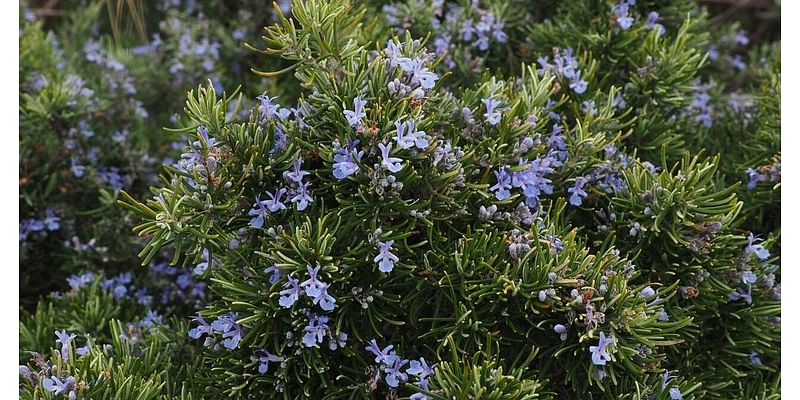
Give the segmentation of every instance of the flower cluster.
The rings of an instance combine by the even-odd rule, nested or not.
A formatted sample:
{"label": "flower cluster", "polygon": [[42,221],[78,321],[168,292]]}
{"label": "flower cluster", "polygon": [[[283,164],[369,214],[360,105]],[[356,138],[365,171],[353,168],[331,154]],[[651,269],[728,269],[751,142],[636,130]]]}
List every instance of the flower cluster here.
{"label": "flower cluster", "polygon": [[563,50],[553,49],[553,57],[552,64],[549,57],[545,56],[538,58],[537,62],[541,68],[538,72],[542,76],[545,72],[549,72],[557,76],[565,78],[570,80],[569,87],[577,94],[583,94],[588,89],[588,82],[582,78],[582,72],[578,61],[574,54],[573,49],[569,48]]}
{"label": "flower cluster", "polygon": [[747,187],[750,190],[755,189],[758,184],[762,182],[780,182],[781,176],[781,163],[778,161],[768,165],[762,166],[757,169],[749,168],[744,171],[748,178]]}
{"label": "flower cluster", "polygon": [[307,268],[310,278],[302,282],[290,276],[287,277],[287,281],[284,285],[285,289],[280,291],[280,295],[279,304],[285,308],[291,308],[300,297],[302,288],[303,293],[311,299],[313,305],[318,305],[323,311],[331,311],[335,308],[336,299],[329,295],[327,291],[330,285],[318,279],[318,274],[321,268],[319,265],[313,268],[309,264]]}
{"label": "flower cluster", "polygon": [[[428,66],[433,58],[431,54],[424,53],[415,58],[406,57],[403,54],[402,44],[394,40],[388,40],[386,48],[382,51],[386,59],[385,62],[388,68],[393,71],[399,69],[401,71],[400,76],[391,81],[387,86],[388,90],[399,97],[403,97],[410,94],[413,99],[420,99],[429,91],[434,87],[439,77],[435,72],[429,70]],[[359,98],[356,98],[356,111],[358,111]],[[415,42],[411,45],[418,46],[418,42]],[[352,117],[348,117],[349,122]]]}
{"label": "flower cluster", "polygon": [[488,189],[494,193],[497,200],[505,200],[511,197],[511,190],[515,188],[520,188],[524,196],[526,205],[530,207],[536,207],[539,203],[541,194],[552,194],[553,190],[552,181],[546,176],[554,171],[554,166],[560,162],[555,158],[553,152],[544,157],[538,157],[529,163],[520,160],[520,166],[524,166],[524,169],[513,169],[508,166],[501,166],[498,170],[494,172],[496,179],[496,184]]}
{"label": "flower cluster", "polygon": [[48,208],[44,219],[29,218],[20,222],[19,227],[19,240],[24,241],[28,240],[28,236],[37,232],[41,232],[46,235],[46,232],[52,232],[60,230],[60,222],[61,218],[55,214],[55,210]]}
{"label": "flower cluster", "polygon": [[622,30],[626,30],[632,26],[635,22],[635,20],[630,14],[630,6],[635,5],[637,0],[620,0],[619,3],[612,5],[611,9],[612,13],[612,21]]}
{"label": "flower cluster", "polygon": [[[479,2],[472,2],[466,7],[456,3],[438,1],[434,1],[432,5],[433,14],[429,22],[433,32],[432,49],[437,56],[443,57],[443,65],[448,69],[453,69],[456,65],[467,66],[472,65],[471,69],[483,63],[483,58],[493,47],[498,47],[508,42],[508,36],[505,30],[505,23],[502,17],[489,10],[480,7]],[[400,4],[384,5],[383,11],[388,24],[397,28],[397,33],[402,34],[406,26],[414,26],[402,20],[410,17]]]}
{"label": "flower cluster", "polygon": [[341,180],[358,172],[360,169],[359,164],[364,154],[364,151],[358,151],[357,147],[359,143],[359,140],[350,140],[348,143],[346,148],[339,146],[338,142],[334,143],[333,167],[332,172],[334,177]]}
{"label": "flower cluster", "polygon": [[[375,357],[375,362],[385,374],[384,380],[389,387],[393,388],[397,388],[400,384],[408,381],[410,375],[416,377],[415,385],[423,389],[428,390],[428,378],[435,374],[435,365],[429,365],[425,359],[413,360],[404,359],[393,350],[394,346],[390,345],[381,349],[374,338],[368,344],[366,350],[372,353]],[[416,393],[409,398],[416,400],[427,400],[431,398],[420,393]]]}
{"label": "flower cluster", "polygon": [[[243,330],[236,320],[237,315],[235,312],[221,315],[210,324],[200,316],[195,317],[191,320],[199,325],[190,329],[188,333],[189,337],[196,340],[201,338],[205,333],[204,347],[211,348],[215,350],[219,350],[223,347],[230,350],[235,350],[238,346],[243,334]],[[220,344],[220,337],[221,339],[221,347]]]}

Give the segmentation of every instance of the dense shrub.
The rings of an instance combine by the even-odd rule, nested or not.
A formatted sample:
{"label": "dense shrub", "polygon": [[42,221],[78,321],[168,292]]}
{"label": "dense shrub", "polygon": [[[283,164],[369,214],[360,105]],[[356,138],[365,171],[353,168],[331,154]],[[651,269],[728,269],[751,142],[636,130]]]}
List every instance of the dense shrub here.
{"label": "dense shrub", "polygon": [[[718,27],[692,2],[474,2],[357,3],[310,0],[275,7],[268,20],[260,45],[249,28],[221,40],[237,14],[224,7],[213,19],[197,9],[158,8],[164,38],[119,54],[127,72],[155,63],[166,67],[150,77],[140,74],[146,115],[127,112],[123,105],[134,100],[103,79],[82,95],[67,67],[53,67],[62,54],[37,24],[24,26],[20,40],[34,71],[52,71],[43,88],[21,86],[21,124],[31,126],[31,138],[22,135],[20,196],[28,201],[20,226],[21,246],[42,258],[20,258],[23,277],[55,259],[69,277],[69,291],[51,295],[21,317],[21,396],[28,399],[41,394],[94,398],[133,391],[147,398],[345,398],[478,399],[598,398],[619,399],[780,398],[780,52],[778,42],[753,43],[737,25]],[[104,149],[126,125],[141,133],[128,152],[104,152],[95,164],[85,162],[93,145]],[[92,237],[109,250],[69,253],[48,236]],[[74,68],[106,68],[115,47],[107,35],[107,50],[73,49],[83,57],[96,51],[101,62],[73,61]],[[64,145],[59,132],[79,144],[70,149],[93,181],[75,176],[75,161],[52,159]],[[114,165],[131,179],[117,188],[106,178]],[[41,159],[59,161],[60,175],[43,166]],[[59,99],[53,81],[70,94]],[[170,125],[166,134],[154,134],[157,125]],[[190,84],[187,99],[174,99]],[[140,239],[122,233],[131,226]],[[247,52],[234,43],[247,40]]]}

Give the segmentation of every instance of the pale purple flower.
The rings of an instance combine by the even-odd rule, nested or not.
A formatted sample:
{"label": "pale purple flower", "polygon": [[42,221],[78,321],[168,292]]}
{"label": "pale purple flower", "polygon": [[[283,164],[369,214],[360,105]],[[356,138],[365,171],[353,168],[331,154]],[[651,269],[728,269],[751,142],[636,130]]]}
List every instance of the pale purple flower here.
{"label": "pale purple flower", "polygon": [[761,366],[763,365],[761,360],[757,352],[751,352],[749,355],[750,362],[755,366]]}
{"label": "pale purple flower", "polygon": [[145,316],[139,324],[144,328],[151,328],[155,326],[163,324],[163,316],[156,311],[151,309],[147,312]]}
{"label": "pale purple flower", "polygon": [[248,213],[249,216],[254,217],[249,221],[249,225],[254,228],[259,228],[263,227],[264,221],[269,212],[265,206],[266,202],[265,200],[261,200],[259,196],[256,196],[256,201],[253,205],[253,207]]}
{"label": "pale purple flower", "polygon": [[583,199],[588,195],[586,191],[584,191],[583,186],[587,183],[587,179],[583,177],[577,177],[573,186],[573,187],[566,189],[571,195],[569,199],[570,204],[574,206],[581,206]]}
{"label": "pale purple flower", "polygon": [[74,390],[76,385],[75,377],[69,376],[63,381],[56,376],[52,376],[49,378],[45,378],[42,383],[42,386],[44,390],[51,392],[55,395],[67,395],[70,400],[76,399],[76,394]]}
{"label": "pale purple flower", "polygon": [[400,148],[405,149],[411,148],[415,146],[420,149],[424,149],[428,147],[428,137],[425,131],[416,131],[416,121],[412,120],[404,122],[396,121],[395,124],[397,131],[395,138],[394,138]]}
{"label": "pale purple flower", "polygon": [[210,257],[208,249],[204,249],[201,258],[201,262],[194,267],[193,272],[196,275],[200,275],[204,274],[209,267],[211,263]]}
{"label": "pale purple flower", "polygon": [[270,150],[269,155],[274,156],[280,153],[287,148],[288,144],[288,135],[285,133],[280,125],[277,125],[274,134],[274,147]]}
{"label": "pale purple flower", "polygon": [[351,127],[355,128],[359,125],[361,121],[366,115],[364,109],[368,101],[363,100],[359,94],[354,100],[354,110],[344,110],[344,115]]}
{"label": "pale purple flower", "polygon": [[743,61],[742,56],[737,54],[729,60],[729,62],[730,66],[739,71],[742,71],[746,69],[746,63]]}
{"label": "pale purple flower", "polygon": [[411,59],[403,57],[399,60],[399,64],[402,70],[411,75],[411,84],[414,85],[419,84],[422,89],[427,90],[431,89],[435,84],[439,76],[432,72],[426,67],[424,67],[424,60],[420,59]]}
{"label": "pale purple flower", "polygon": [[459,32],[460,32],[463,41],[472,41],[472,36],[475,31],[473,24],[475,22],[470,18],[466,18],[463,22]]}
{"label": "pale purple flower", "polygon": [[273,104],[272,101],[278,97],[270,97],[265,93],[256,97],[260,101],[259,109],[261,120],[266,121],[264,122],[271,120],[276,114],[280,105],[278,104]]}
{"label": "pale purple flower", "polygon": [[235,30],[231,33],[231,37],[235,40],[237,41],[242,40],[245,38],[246,32],[243,28],[239,28]]}
{"label": "pale purple flower", "polygon": [[741,273],[741,279],[743,283],[751,285],[752,284],[756,283],[757,279],[757,276],[751,271],[745,271]]}
{"label": "pale purple flower", "polygon": [[413,131],[415,122],[413,120],[406,122],[402,122],[398,120],[394,123],[397,130],[395,138],[394,138],[399,147],[403,149],[407,149],[414,146],[414,137],[408,133]]}
{"label": "pale purple flower", "polygon": [[67,282],[72,290],[77,290],[89,284],[94,280],[95,276],[94,272],[87,272],[82,274],[77,275],[73,275],[67,278]]}
{"label": "pale purple flower", "polygon": [[593,364],[598,365],[605,365],[607,361],[611,361],[611,357],[608,351],[608,346],[614,343],[615,339],[612,337],[607,338],[603,332],[600,332],[599,342],[597,346],[590,346],[589,349],[591,356]]}
{"label": "pale purple flower", "polygon": [[498,170],[494,172],[497,182],[494,186],[490,187],[489,191],[495,192],[495,197],[501,201],[506,199],[510,197],[511,195],[510,189],[512,188],[512,184],[511,175],[505,166],[501,166]]}
{"label": "pale purple flower", "polygon": [[211,325],[211,326],[215,332],[223,333],[223,346],[228,349],[232,350],[238,347],[243,332],[236,320],[236,313],[227,313],[219,316]]}
{"label": "pale purple flower", "polygon": [[383,50],[384,54],[388,57],[388,64],[390,68],[394,68],[399,65],[399,59],[402,57],[400,45],[391,39],[387,41],[387,47]]}
{"label": "pale purple flower", "polygon": [[197,322],[198,326],[189,330],[188,335],[193,339],[199,339],[203,334],[212,335],[213,331],[212,326],[204,319],[198,315],[192,319],[192,322]]}
{"label": "pale purple flower", "polygon": [[616,20],[618,26],[623,30],[625,30],[631,27],[635,21],[629,14],[629,5],[627,0],[621,0],[619,4],[612,6],[612,11]]}
{"label": "pale purple flower", "polygon": [[338,179],[343,179],[359,171],[359,167],[356,161],[360,162],[363,155],[363,151],[357,151],[358,140],[353,140],[348,143],[348,147],[346,148],[339,147],[335,148],[333,158],[334,162],[333,167],[333,175]]}
{"label": "pale purple flower", "polygon": [[24,365],[19,365],[19,374],[23,377],[30,381],[33,385],[34,384],[38,383],[38,376],[30,370],[30,368]]}
{"label": "pale purple flower", "polygon": [[392,147],[392,143],[391,142],[386,145],[382,143],[378,143],[378,147],[379,147],[381,151],[382,161],[381,165],[389,171],[393,173],[399,172],[402,168],[401,161],[402,163],[402,159],[390,156],[390,152]]}
{"label": "pale purple flower", "polygon": [[319,296],[325,284],[325,283],[317,279],[317,275],[321,268],[320,264],[313,268],[309,264],[307,267],[310,277],[310,278],[302,282],[300,285],[305,291],[306,295],[310,297],[315,298]]}
{"label": "pale purple flower", "polygon": [[270,273],[272,274],[269,279],[269,284],[273,284],[280,280],[281,274],[280,269],[275,265],[271,265],[273,266],[267,267],[264,271],[264,272],[269,274]]}
{"label": "pale purple flower", "polygon": [[379,242],[379,254],[374,258],[374,262],[378,263],[379,269],[382,272],[388,273],[392,271],[394,267],[395,262],[399,261],[399,258],[391,252],[391,247],[395,240],[390,240],[386,242]]}
{"label": "pale purple flower", "polygon": [[639,297],[644,298],[650,297],[654,295],[655,293],[654,289],[652,287],[648,286],[641,290],[640,294],[639,292]]}
{"label": "pale purple flower", "polygon": [[734,42],[738,45],[745,46],[749,44],[749,39],[747,35],[747,32],[743,30],[738,30],[735,35],[734,38]]}
{"label": "pale purple flower", "polygon": [[298,211],[303,211],[308,207],[309,203],[313,202],[313,198],[311,196],[308,192],[308,187],[311,183],[307,182],[306,183],[300,184],[295,194],[290,200],[292,203],[296,203]]}
{"label": "pale purple flower", "polygon": [[594,100],[587,100],[582,102],[582,109],[586,114],[594,116],[596,112],[596,104]]}
{"label": "pale purple flower", "polygon": [[661,19],[659,12],[653,11],[648,14],[647,19],[646,25],[647,29],[653,30],[654,28],[658,32],[659,36],[664,35],[666,31],[663,25],[657,22]]}
{"label": "pale purple flower", "polygon": [[576,71],[574,78],[570,81],[569,87],[578,94],[582,94],[586,91],[588,87],[588,83],[580,77],[580,71]]}
{"label": "pale purple flower", "polygon": [[285,203],[284,205],[281,200],[287,193],[287,190],[284,188],[279,188],[274,195],[270,192],[265,192],[269,198],[264,204],[270,212],[274,213],[278,211],[286,209]]}
{"label": "pale purple flower", "polygon": [[285,289],[280,291],[279,293],[281,297],[279,299],[279,303],[282,307],[287,308],[291,308],[294,303],[299,299],[300,293],[299,280],[289,276],[286,283],[284,285]]}
{"label": "pale purple flower", "polygon": [[307,347],[313,347],[318,343],[322,343],[329,330],[327,324],[329,320],[328,316],[322,315],[318,316],[314,314],[309,314],[309,323],[304,329],[306,333],[303,338],[303,344]]}
{"label": "pale purple flower", "polygon": [[406,373],[417,376],[420,380],[424,380],[428,377],[434,374],[433,367],[429,366],[424,358],[420,358],[420,361],[415,360],[411,360],[409,368],[406,371]]}
{"label": "pale purple flower", "polygon": [[719,56],[719,52],[717,47],[714,44],[710,45],[707,51],[708,57],[710,60],[714,61],[718,60]]}
{"label": "pale purple flower", "polygon": [[753,190],[757,185],[760,182],[764,181],[767,177],[763,175],[751,168],[747,168],[744,172],[748,175],[749,181],[746,187],[750,190]]}
{"label": "pale purple flower", "polygon": [[330,285],[330,284],[325,283],[322,287],[318,296],[314,297],[312,302],[315,305],[319,304],[320,308],[326,311],[330,311],[334,309],[336,300],[326,292]]}
{"label": "pale purple flower", "polygon": [[[682,395],[680,391],[677,387],[672,387],[668,392],[672,400],[682,400]],[[666,388],[669,383],[674,377],[668,372],[670,371],[665,371],[664,375],[662,379],[662,390]]]}
{"label": "pale purple flower", "polygon": [[486,112],[483,114],[489,124],[493,126],[498,124],[501,119],[501,111],[503,111],[500,101],[490,97],[481,100],[486,108]]}
{"label": "pale purple flower", "polygon": [[73,175],[77,178],[82,178],[85,173],[86,167],[80,164],[79,164],[78,160],[74,157],[72,157],[71,160],[71,165],[70,169]]}
{"label": "pale purple flower", "polygon": [[393,388],[398,387],[401,381],[406,381],[408,378],[407,374],[401,370],[402,367],[409,363],[409,361],[396,357],[391,365],[385,366],[384,371],[386,374],[385,380],[388,385]]}
{"label": "pale purple flower", "polygon": [[66,360],[69,356],[72,341],[76,338],[76,334],[69,334],[64,330],[54,332],[57,337],[56,343],[61,345],[61,350],[60,348],[62,358]]}
{"label": "pale purple flower", "polygon": [[762,260],[769,259],[770,253],[763,245],[759,244],[755,244],[755,240],[761,240],[757,238],[751,232],[748,236],[748,244],[745,249],[744,252],[745,255],[755,254],[758,259]]}
{"label": "pale purple flower", "polygon": [[372,352],[376,357],[374,362],[386,365],[391,363],[395,357],[393,350],[393,345],[389,345],[383,349],[380,348],[375,339],[372,339],[368,344],[365,350]]}
{"label": "pale purple flower", "polygon": [[270,362],[276,362],[281,363],[284,361],[284,357],[275,355],[263,349],[257,350],[265,355],[258,357],[259,364],[258,369],[259,374],[263,375],[267,373]]}
{"label": "pale purple flower", "polygon": [[732,301],[744,300],[748,305],[752,303],[752,286],[747,284],[747,291],[741,288],[737,288],[735,293],[730,293],[727,298]]}
{"label": "pale purple flower", "polygon": [[195,148],[199,148],[203,145],[207,146],[208,148],[212,148],[216,147],[217,143],[216,139],[209,136],[208,129],[204,126],[198,126],[197,133],[199,134],[202,141],[196,141],[192,143]]}
{"label": "pale purple flower", "polygon": [[302,157],[298,157],[294,162],[292,171],[283,171],[283,177],[289,181],[300,185],[303,183],[302,181],[305,176],[310,174],[310,173],[301,169],[303,161]]}

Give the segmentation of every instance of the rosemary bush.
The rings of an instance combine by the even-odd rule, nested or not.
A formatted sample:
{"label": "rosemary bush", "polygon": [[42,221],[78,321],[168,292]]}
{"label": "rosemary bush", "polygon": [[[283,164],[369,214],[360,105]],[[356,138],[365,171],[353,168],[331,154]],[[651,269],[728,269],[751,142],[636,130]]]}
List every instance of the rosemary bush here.
{"label": "rosemary bush", "polygon": [[[248,30],[189,55],[182,53],[196,26],[229,26],[234,15],[222,11],[213,18],[168,8],[160,27],[176,40],[148,44],[138,61],[166,66],[149,80],[156,111],[131,122],[142,125],[139,152],[102,155],[130,160],[140,182],[111,191],[97,184],[80,190],[98,194],[105,213],[80,225],[94,230],[106,223],[124,245],[109,246],[108,257],[127,257],[136,248],[140,267],[120,263],[109,269],[82,252],[59,264],[77,274],[69,278],[70,291],[45,298],[21,317],[20,396],[183,398],[638,399],[780,399],[780,43],[752,43],[739,25],[719,26],[690,1],[554,2],[365,2],[307,0],[275,5],[260,38]],[[33,24],[28,49],[53,54],[51,41]],[[217,51],[252,67],[203,66],[205,57]],[[173,96],[159,96],[161,81],[178,91],[192,83],[180,115]],[[28,191],[21,181],[21,197],[30,196],[31,210],[47,209],[47,192]],[[61,146],[52,123],[30,117],[39,135]],[[67,119],[80,132],[81,117],[61,106],[48,121]],[[64,190],[64,213],[88,208],[69,205],[72,190]],[[53,96],[21,88],[21,98],[27,100]],[[121,102],[109,100],[100,110],[112,114]],[[31,237],[50,236],[47,221]],[[155,137],[151,124],[170,125]],[[56,249],[39,253],[52,264]],[[191,27],[182,36],[174,32],[182,22]],[[117,232],[127,226],[142,239]],[[116,128],[103,125],[103,140]],[[207,25],[179,21],[199,17]],[[50,66],[37,55],[28,62]]]}

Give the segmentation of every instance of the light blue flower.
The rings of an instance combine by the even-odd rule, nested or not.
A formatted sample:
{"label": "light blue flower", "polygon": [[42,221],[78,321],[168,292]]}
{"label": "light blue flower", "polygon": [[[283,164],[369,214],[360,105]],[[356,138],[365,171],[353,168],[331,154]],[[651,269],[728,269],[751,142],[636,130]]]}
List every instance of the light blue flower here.
{"label": "light blue flower", "polygon": [[359,94],[354,100],[354,110],[344,110],[344,115],[351,127],[356,128],[360,123],[362,119],[366,116],[364,108],[367,103]]}
{"label": "light blue flower", "polygon": [[309,323],[304,329],[306,333],[303,338],[303,344],[307,347],[313,347],[318,343],[322,343],[325,337],[329,331],[329,327],[327,325],[329,318],[323,315],[318,316],[312,313],[313,314],[309,314]]}
{"label": "light blue flower", "polygon": [[748,236],[748,244],[745,249],[744,252],[745,255],[755,254],[758,259],[762,260],[769,259],[770,253],[763,245],[759,244],[755,244],[755,240],[761,240],[755,237],[752,232]]}
{"label": "light blue flower", "polygon": [[309,204],[313,202],[313,198],[308,191],[308,186],[311,184],[307,182],[306,183],[300,184],[297,189],[294,196],[290,200],[291,202],[297,204],[297,211],[302,211],[306,209]]}
{"label": "light blue flower", "polygon": [[410,362],[399,357],[395,357],[392,364],[384,367],[384,372],[386,373],[385,380],[387,384],[391,387],[395,388],[399,386],[400,382],[404,382],[408,379],[408,375],[400,369]]}
{"label": "light blue flower", "polygon": [[199,339],[203,334],[212,335],[213,333],[213,328],[206,320],[199,316],[197,316],[192,319],[192,322],[197,322],[199,325],[196,327],[189,330],[188,335],[193,339]]}
{"label": "light blue flower", "polygon": [[355,162],[360,162],[363,155],[363,151],[357,151],[358,140],[353,140],[348,143],[348,148],[338,147],[334,149],[333,161],[334,161],[332,173],[333,172],[334,177],[341,180],[359,171],[359,165]]}
{"label": "light blue flower", "polygon": [[265,192],[269,199],[264,202],[264,204],[270,212],[274,213],[282,210],[286,209],[286,205],[282,203],[281,199],[287,194],[287,190],[284,188],[279,188],[274,195],[270,192]]}
{"label": "light blue flower", "polygon": [[54,332],[57,337],[56,343],[62,345],[60,350],[62,358],[66,360],[69,356],[72,341],[76,338],[76,334],[69,334],[64,330]]}
{"label": "light blue flower", "polygon": [[223,346],[228,349],[232,350],[237,348],[243,333],[241,328],[236,319],[236,313],[227,313],[219,316],[211,325],[215,332],[223,333]]}
{"label": "light blue flower", "polygon": [[621,0],[619,4],[612,6],[613,17],[615,18],[617,24],[622,30],[626,30],[632,26],[635,21],[629,14],[629,0]]}
{"label": "light blue flower", "polygon": [[379,147],[381,151],[382,161],[381,165],[389,171],[393,173],[399,172],[402,168],[401,161],[402,163],[402,159],[390,156],[390,152],[392,147],[392,142],[385,145],[382,143],[378,143],[378,147]]}
{"label": "light blue flower", "polygon": [[615,343],[615,339],[612,337],[607,338],[603,332],[600,332],[598,345],[589,347],[593,364],[598,365],[605,365],[607,361],[611,361],[611,357],[608,351],[608,346]]}
{"label": "light blue flower", "polygon": [[76,385],[76,381],[74,377],[70,376],[63,380],[56,376],[52,376],[49,378],[45,378],[42,383],[42,388],[46,391],[52,392],[55,395],[68,395],[69,400],[73,400],[76,398],[76,394],[74,390]]}
{"label": "light blue flower", "polygon": [[757,352],[751,352],[749,355],[750,362],[755,366],[761,366],[763,365],[761,360]]}
{"label": "light blue flower", "polygon": [[265,200],[261,200],[259,196],[257,196],[253,205],[253,207],[248,213],[249,216],[253,217],[249,222],[249,226],[256,228],[262,228],[266,217],[269,213],[268,209],[265,206],[266,202]]}
{"label": "light blue flower", "polygon": [[493,126],[497,125],[501,119],[501,111],[505,110],[501,106],[501,102],[498,100],[491,97],[481,100],[486,108],[486,112],[483,114],[489,124]]}
{"label": "light blue flower", "polygon": [[268,121],[272,119],[277,113],[278,109],[281,106],[278,104],[273,104],[272,101],[278,97],[270,97],[265,93],[257,97],[260,103],[259,107],[260,117],[262,121]]}
{"label": "light blue flower", "polygon": [[588,195],[586,191],[583,190],[584,185],[587,183],[587,179],[583,177],[576,177],[573,187],[566,189],[571,195],[569,199],[570,204],[574,206],[581,206],[583,199]]}
{"label": "light blue flower", "polygon": [[263,375],[267,373],[270,362],[276,362],[281,363],[284,361],[284,357],[275,355],[263,349],[257,350],[265,355],[259,357],[258,360],[259,364],[258,369],[259,374]]}
{"label": "light blue flower", "polygon": [[394,358],[393,345],[389,345],[382,349],[381,349],[374,338],[368,344],[367,348],[365,349],[371,352],[375,355],[375,362],[381,364],[389,364]]}
{"label": "light blue flower", "polygon": [[326,292],[330,285],[326,283],[322,287],[318,296],[314,297],[312,302],[315,305],[319,304],[320,308],[326,311],[330,311],[334,309],[336,300]]}
{"label": "light blue flower", "polygon": [[511,195],[510,189],[512,188],[511,176],[508,172],[507,167],[501,166],[498,170],[494,172],[497,182],[494,186],[490,187],[490,191],[494,192],[496,199],[501,201],[506,199],[510,197]]}
{"label": "light blue flower", "polygon": [[285,289],[280,291],[279,293],[281,297],[279,299],[279,303],[282,307],[287,308],[291,308],[294,303],[298,300],[300,295],[300,291],[299,280],[291,277],[287,277],[287,281],[284,285]]}
{"label": "light blue flower", "polygon": [[409,368],[405,371],[409,374],[417,376],[419,379],[423,380],[430,376],[434,374],[433,367],[429,366],[424,358],[420,358],[419,362],[418,360],[411,360]]}
{"label": "light blue flower", "polygon": [[310,277],[310,278],[302,282],[300,285],[304,290],[307,296],[314,298],[318,297],[325,286],[325,283],[317,279],[317,275],[321,268],[320,264],[313,268],[309,264],[307,267]]}
{"label": "light blue flower", "polygon": [[303,182],[303,178],[311,173],[301,170],[301,168],[303,161],[302,157],[298,157],[293,164],[293,169],[290,171],[283,171],[283,177],[289,181],[301,185]]}
{"label": "light blue flower", "polygon": [[269,279],[269,283],[272,284],[276,283],[280,278],[281,274],[280,270],[276,265],[272,265],[264,270],[265,273],[272,273],[272,274]]}
{"label": "light blue flower", "polygon": [[399,261],[399,258],[391,252],[391,248],[395,240],[390,240],[386,242],[379,242],[379,254],[374,258],[374,262],[378,263],[379,270],[382,272],[388,273],[392,271],[394,267],[395,262]]}

